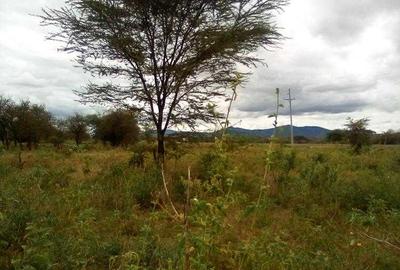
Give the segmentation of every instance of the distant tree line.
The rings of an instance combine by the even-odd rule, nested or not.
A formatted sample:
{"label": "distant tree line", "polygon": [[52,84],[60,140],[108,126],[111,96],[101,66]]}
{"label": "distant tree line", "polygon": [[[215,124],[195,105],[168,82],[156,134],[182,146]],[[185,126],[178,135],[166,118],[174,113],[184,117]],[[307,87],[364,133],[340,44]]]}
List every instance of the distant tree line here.
{"label": "distant tree line", "polygon": [[[136,117],[131,111],[120,109],[109,111],[101,115],[96,114],[84,115],[76,113],[68,117],[60,119],[51,114],[43,105],[34,104],[29,101],[16,102],[0,95],[0,140],[4,148],[8,149],[12,146],[19,146],[21,149],[25,147],[30,150],[37,147],[40,142],[52,143],[57,148],[61,148],[66,140],[72,140],[77,146],[89,139],[113,146],[126,146],[136,143],[141,135],[153,139],[155,135],[151,128],[141,134]],[[389,130],[380,134],[367,129],[368,119],[353,120],[349,118],[345,129],[339,129],[333,130],[327,134],[326,141],[330,143],[342,143],[351,144],[357,153],[363,146],[371,144],[400,144],[400,131]],[[214,136],[200,133],[186,132],[187,133],[174,134],[171,139],[178,140],[187,139],[191,141],[213,141]],[[295,143],[310,143],[323,141],[296,135]],[[253,138],[245,137],[241,138],[234,136],[234,140],[253,142],[265,142],[266,138]]]}
{"label": "distant tree line", "polygon": [[390,130],[384,132],[381,134],[375,134],[373,137],[373,143],[380,144],[386,144],[390,145],[395,144],[400,144],[400,131],[397,131],[397,132],[391,129],[388,129]]}
{"label": "distant tree line", "polygon": [[346,129],[336,129],[329,132],[326,137],[326,140],[331,143],[348,143],[352,145],[355,152],[359,152],[363,146],[374,144],[382,144],[386,145],[395,144],[400,144],[400,131],[389,130],[380,134],[378,134],[371,130],[367,129],[369,119],[365,118],[356,120],[349,118],[345,125]]}
{"label": "distant tree line", "polygon": [[11,145],[18,146],[22,149],[25,147],[30,150],[37,147],[40,142],[48,142],[53,144],[57,147],[61,147],[66,140],[73,140],[77,146],[90,138],[104,143],[108,143],[113,146],[126,146],[138,142],[140,131],[135,115],[130,111],[119,109],[107,112],[102,115],[84,115],[76,113],[66,118],[58,119],[54,116],[42,105],[33,104],[29,101],[16,102],[6,97],[0,96],[0,139],[5,149],[9,149]]}
{"label": "distant tree line", "polygon": [[[389,145],[400,144],[400,131],[395,131],[391,129],[382,133],[375,133],[372,131],[369,132],[370,136],[370,140],[372,144],[378,144]],[[327,142],[334,143],[347,143],[349,142],[348,137],[348,131],[344,129],[336,129],[329,132],[326,137]]]}

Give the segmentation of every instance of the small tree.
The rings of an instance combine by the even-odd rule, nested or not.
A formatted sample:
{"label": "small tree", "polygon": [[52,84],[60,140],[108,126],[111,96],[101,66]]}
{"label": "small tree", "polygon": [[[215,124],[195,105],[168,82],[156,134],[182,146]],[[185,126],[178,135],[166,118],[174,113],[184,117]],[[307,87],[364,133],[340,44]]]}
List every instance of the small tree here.
{"label": "small tree", "polygon": [[357,120],[351,119],[353,118],[348,118],[348,122],[344,125],[347,127],[347,135],[349,142],[352,147],[354,152],[358,154],[360,153],[363,147],[370,145],[372,132],[369,130],[367,128],[369,120],[368,118],[364,118]]}
{"label": "small tree", "polygon": [[261,47],[268,48],[273,46],[282,38],[272,19],[287,1],[283,0],[234,0],[222,1],[200,0],[153,0],[149,1],[129,0],[66,0],[66,6],[60,9],[44,9],[43,25],[55,26],[59,30],[50,35],[50,39],[64,41],[66,45],[63,50],[67,52],[75,52],[79,53],[78,63],[93,75],[120,79],[100,85],[90,84],[85,90],[78,93],[84,103],[100,103],[128,108],[137,111],[143,120],[153,123],[156,129],[158,145],[158,158],[164,159],[164,139],[168,126],[183,124],[193,128],[201,121],[209,122],[214,120],[214,115],[209,112],[209,103],[215,104],[217,97],[225,97],[225,88],[236,79],[238,63],[249,67],[262,61],[253,54]]}
{"label": "small tree", "polygon": [[9,147],[12,134],[11,130],[13,117],[13,108],[15,107],[15,103],[10,99],[0,96],[0,139],[7,150]]}
{"label": "small tree", "polygon": [[67,128],[69,132],[73,137],[75,142],[78,147],[82,142],[83,140],[89,137],[87,130],[87,123],[85,117],[80,114],[76,113],[76,114],[67,118],[66,122]]}
{"label": "small tree", "polygon": [[140,128],[139,130],[136,118],[134,116],[131,112],[123,110],[118,110],[109,113],[100,118],[98,122],[96,127],[95,136],[104,142],[110,142],[112,146],[121,146],[119,145],[127,146],[128,144],[132,144],[138,141]]}
{"label": "small tree", "polygon": [[58,119],[53,122],[53,128],[51,137],[49,138],[49,142],[52,143],[55,148],[60,149],[62,148],[65,141],[67,137],[68,129],[67,131],[66,120]]}
{"label": "small tree", "polygon": [[52,127],[52,118],[51,114],[47,111],[45,107],[40,105],[32,104],[28,101],[23,101],[16,105],[12,110],[12,114],[11,131],[15,144],[19,143],[22,148],[22,143],[26,143],[29,150],[31,150],[33,146],[37,146],[38,142],[42,139],[47,139],[51,135]]}

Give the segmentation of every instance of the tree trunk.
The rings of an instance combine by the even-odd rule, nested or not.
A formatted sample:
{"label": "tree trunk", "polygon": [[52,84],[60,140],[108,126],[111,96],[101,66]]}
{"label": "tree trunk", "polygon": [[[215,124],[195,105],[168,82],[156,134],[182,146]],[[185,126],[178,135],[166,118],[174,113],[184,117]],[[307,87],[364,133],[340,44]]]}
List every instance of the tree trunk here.
{"label": "tree trunk", "polygon": [[164,162],[165,151],[164,142],[164,136],[165,134],[161,132],[158,132],[157,139],[157,160],[160,164]]}
{"label": "tree trunk", "polygon": [[28,140],[27,145],[29,151],[33,150],[32,149],[32,141],[30,140]]}
{"label": "tree trunk", "polygon": [[10,147],[10,141],[8,135],[9,134],[6,134],[5,141],[5,146],[8,151]]}

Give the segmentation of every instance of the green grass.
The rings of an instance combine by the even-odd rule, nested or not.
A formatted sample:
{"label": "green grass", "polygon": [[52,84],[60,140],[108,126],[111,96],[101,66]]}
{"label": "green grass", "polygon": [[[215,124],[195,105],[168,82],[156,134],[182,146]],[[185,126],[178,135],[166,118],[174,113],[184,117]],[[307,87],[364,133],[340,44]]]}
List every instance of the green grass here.
{"label": "green grass", "polygon": [[[190,260],[191,269],[398,269],[400,262],[400,147],[373,147],[359,155],[353,155],[347,146],[323,145],[273,146],[270,150],[267,144],[250,144],[225,147],[218,144],[180,144],[179,155],[167,154],[166,179],[173,202],[178,212],[183,213],[186,195],[188,166],[191,170],[189,225],[186,231],[182,221],[172,218],[172,212],[164,191],[160,172],[153,162],[150,154],[146,155],[145,168],[135,168],[128,165],[133,154],[130,150],[105,148],[99,145],[88,145],[78,148],[72,147],[57,151],[48,145],[31,152],[23,152],[21,169],[17,151],[0,152],[0,269],[183,269],[185,253]],[[266,163],[269,169],[264,177]]]}

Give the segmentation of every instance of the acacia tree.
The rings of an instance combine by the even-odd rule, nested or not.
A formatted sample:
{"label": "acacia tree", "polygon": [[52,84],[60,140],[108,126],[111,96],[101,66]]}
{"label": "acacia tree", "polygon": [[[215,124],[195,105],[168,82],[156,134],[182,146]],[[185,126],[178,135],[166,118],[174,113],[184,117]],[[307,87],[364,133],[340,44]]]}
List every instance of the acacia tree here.
{"label": "acacia tree", "polygon": [[359,154],[361,151],[363,147],[370,145],[371,141],[371,136],[373,132],[367,129],[368,124],[369,120],[368,118],[364,118],[356,120],[352,119],[353,118],[348,118],[346,123],[345,125],[347,128],[347,135],[349,142],[353,149],[354,153]]}
{"label": "acacia tree", "polygon": [[19,143],[22,148],[22,143],[26,143],[29,150],[31,150],[33,146],[37,146],[40,140],[48,138],[50,136],[52,129],[52,115],[48,112],[44,106],[40,105],[32,104],[28,101],[21,101],[20,103],[14,106],[12,115],[13,114],[11,126],[11,131],[15,144]]}
{"label": "acacia tree", "polygon": [[[83,103],[98,103],[108,105],[125,107],[138,113],[141,120],[153,122],[157,132],[159,158],[164,156],[164,136],[167,128],[173,125],[185,125],[194,128],[199,121],[212,122],[215,116],[211,109],[217,98],[225,95],[224,87],[236,80],[238,63],[249,67],[263,60],[252,54],[261,47],[268,48],[275,45],[282,37],[272,20],[276,12],[285,4],[287,0],[90,0],[66,0],[65,6],[59,9],[43,9],[42,25],[55,26],[57,30],[50,34],[49,39],[66,42],[63,51],[78,53],[77,61],[85,70],[109,80],[101,85],[91,83],[78,93]],[[112,77],[119,79],[111,81]]]}
{"label": "acacia tree", "polygon": [[87,122],[85,117],[80,114],[76,113],[68,118],[67,117],[66,124],[67,128],[70,134],[72,135],[77,146],[79,146],[85,138],[89,137],[87,130]]}

